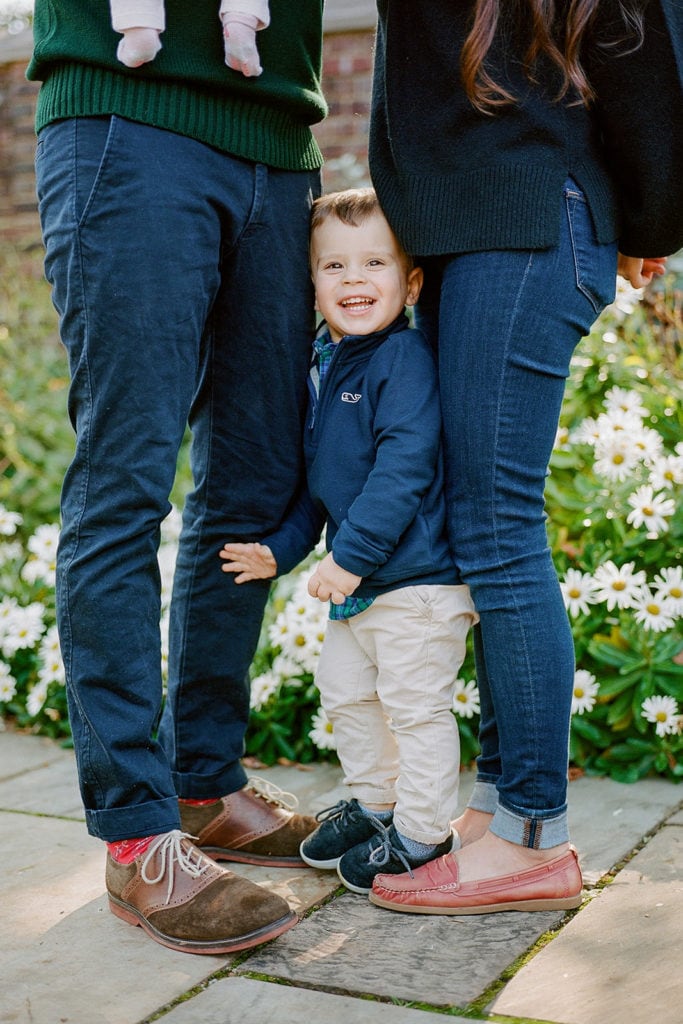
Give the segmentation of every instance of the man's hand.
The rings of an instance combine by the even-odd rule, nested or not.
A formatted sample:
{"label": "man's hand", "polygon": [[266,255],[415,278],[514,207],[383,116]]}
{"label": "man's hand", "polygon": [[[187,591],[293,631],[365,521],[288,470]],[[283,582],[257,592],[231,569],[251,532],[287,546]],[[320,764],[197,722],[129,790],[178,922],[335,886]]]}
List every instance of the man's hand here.
{"label": "man's hand", "polygon": [[235,580],[237,584],[257,579],[265,579],[274,577],[277,572],[277,563],[269,547],[258,543],[227,543],[219,553],[219,557],[225,561],[221,571],[236,573]]}
{"label": "man's hand", "polygon": [[311,577],[308,584],[308,591],[311,596],[323,601],[331,600],[331,602],[338,605],[343,603],[346,597],[351,595],[358,587],[363,578],[349,572],[336,564],[330,552],[320,563],[318,567]]}

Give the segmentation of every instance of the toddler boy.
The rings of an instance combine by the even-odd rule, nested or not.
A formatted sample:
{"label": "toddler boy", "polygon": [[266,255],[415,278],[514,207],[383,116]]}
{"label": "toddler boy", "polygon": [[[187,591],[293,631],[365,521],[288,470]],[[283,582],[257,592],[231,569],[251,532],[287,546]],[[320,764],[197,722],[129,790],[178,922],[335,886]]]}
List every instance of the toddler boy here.
{"label": "toddler boy", "polygon": [[464,657],[467,630],[478,619],[467,587],[459,583],[446,540],[440,440],[441,422],[435,361],[423,333],[409,327],[404,307],[417,302],[423,276],[396,240],[371,189],[354,189],[321,197],[313,205],[310,254],[317,308],[325,319],[314,343],[305,434],[306,485],[280,529],[257,544],[226,544],[220,554],[237,583],[287,573],[313,549],[325,525],[328,552],[308,582],[311,595],[332,604],[316,678],[322,704],[334,728],[337,750],[351,797],[318,815],[319,827],[300,844],[301,857],[314,868],[336,868],[343,883],[354,892],[368,894],[375,873],[403,873],[451,850],[459,777],[459,735],[453,709],[454,684]]}

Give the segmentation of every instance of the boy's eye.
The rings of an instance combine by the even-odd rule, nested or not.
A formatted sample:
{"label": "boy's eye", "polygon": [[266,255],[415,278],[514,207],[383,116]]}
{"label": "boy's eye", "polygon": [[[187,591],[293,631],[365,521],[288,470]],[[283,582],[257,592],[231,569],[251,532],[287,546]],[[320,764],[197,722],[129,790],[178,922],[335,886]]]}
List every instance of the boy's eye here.
{"label": "boy's eye", "polygon": [[332,261],[325,264],[323,269],[328,270],[336,270],[341,269],[342,266],[340,262],[336,261]]}
{"label": "boy's eye", "polygon": [[368,265],[371,267],[383,266],[384,265],[384,261],[380,259],[372,259],[368,261]]}

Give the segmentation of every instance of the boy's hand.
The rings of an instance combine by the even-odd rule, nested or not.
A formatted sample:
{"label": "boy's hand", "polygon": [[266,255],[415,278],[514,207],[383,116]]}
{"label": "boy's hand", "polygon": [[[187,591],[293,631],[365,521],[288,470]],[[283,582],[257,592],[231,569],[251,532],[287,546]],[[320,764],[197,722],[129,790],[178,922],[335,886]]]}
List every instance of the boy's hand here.
{"label": "boy's hand", "polygon": [[221,567],[223,571],[237,573],[234,581],[238,584],[257,579],[265,579],[274,577],[277,572],[277,563],[269,547],[258,543],[227,543],[219,553],[219,557],[226,563]]}
{"label": "boy's hand", "polygon": [[127,67],[135,68],[152,61],[161,48],[160,35],[159,31],[153,28],[141,27],[134,27],[123,30],[123,37],[118,44],[117,53],[117,59]]}
{"label": "boy's hand", "polygon": [[229,12],[221,14],[223,28],[226,65],[235,70],[240,71],[246,77],[258,76],[262,73],[256,41],[256,32],[258,25],[258,19],[254,16]]}
{"label": "boy's hand", "polygon": [[351,595],[358,587],[363,578],[349,572],[336,564],[330,552],[320,563],[318,567],[311,577],[308,584],[308,591],[311,596],[323,601],[331,600],[331,602],[338,605],[343,603],[346,597]]}
{"label": "boy's hand", "polygon": [[662,276],[666,270],[667,257],[641,259],[633,257],[627,257],[619,253],[618,258],[617,274],[627,280],[635,288],[640,288],[650,283],[654,276]]}

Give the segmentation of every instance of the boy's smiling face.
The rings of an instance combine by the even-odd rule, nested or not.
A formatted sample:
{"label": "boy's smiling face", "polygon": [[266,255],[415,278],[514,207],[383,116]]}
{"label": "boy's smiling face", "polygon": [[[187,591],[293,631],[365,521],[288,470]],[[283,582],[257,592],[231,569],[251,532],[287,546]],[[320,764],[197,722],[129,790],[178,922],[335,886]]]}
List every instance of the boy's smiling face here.
{"label": "boy's smiling face", "polygon": [[344,223],[331,214],[311,233],[311,266],[316,295],[316,307],[328,323],[331,339],[337,343],[344,335],[368,335],[385,328],[398,316],[406,305],[412,305],[417,301],[423,278],[421,268],[408,269],[409,263],[382,213],[374,213],[357,226]]}

